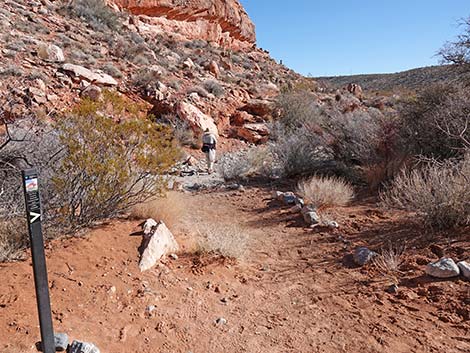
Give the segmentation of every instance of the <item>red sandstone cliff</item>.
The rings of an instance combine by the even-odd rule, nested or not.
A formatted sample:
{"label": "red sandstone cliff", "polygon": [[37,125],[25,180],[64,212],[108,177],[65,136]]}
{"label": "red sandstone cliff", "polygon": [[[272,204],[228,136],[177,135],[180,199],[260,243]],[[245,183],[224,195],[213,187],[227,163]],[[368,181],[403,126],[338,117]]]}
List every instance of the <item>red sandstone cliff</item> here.
{"label": "red sandstone cliff", "polygon": [[236,47],[246,47],[253,46],[256,40],[255,27],[243,7],[237,0],[118,0],[112,0],[116,5],[127,10],[136,15],[145,15],[144,23],[158,27],[163,31],[177,33],[188,39],[203,39],[218,43],[223,46]]}

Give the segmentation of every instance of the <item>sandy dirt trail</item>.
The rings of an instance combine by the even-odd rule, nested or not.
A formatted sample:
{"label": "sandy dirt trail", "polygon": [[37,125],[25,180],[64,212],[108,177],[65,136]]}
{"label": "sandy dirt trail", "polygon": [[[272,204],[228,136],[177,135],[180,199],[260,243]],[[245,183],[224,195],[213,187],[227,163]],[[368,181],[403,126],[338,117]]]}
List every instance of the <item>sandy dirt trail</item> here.
{"label": "sandy dirt trail", "polygon": [[[384,237],[401,236],[412,231],[406,226],[395,227],[398,220],[365,205],[359,205],[341,210],[338,221],[344,226],[334,231],[308,229],[286,208],[269,200],[269,189],[248,188],[245,192],[234,191],[185,194],[186,215],[175,235],[183,248],[177,260],[166,259],[162,265],[142,274],[138,268],[140,237],[130,235],[138,229],[138,221],[118,220],[90,231],[82,238],[56,240],[49,243],[47,251],[55,331],[68,333],[70,337],[96,343],[103,353],[164,352],[200,353],[245,352],[255,353],[322,352],[470,352],[470,286],[464,279],[441,282],[431,280],[422,275],[423,266],[417,264],[423,256],[418,247],[411,251],[406,261],[407,271],[398,295],[386,293],[387,280],[371,267],[355,269],[348,257],[354,247],[365,243],[375,245],[384,241]],[[0,353],[36,352],[34,345],[39,336],[31,263],[27,261],[0,265]],[[236,263],[208,256],[201,257],[194,254],[193,240],[200,224],[208,220],[223,224],[238,223],[249,236],[249,249],[243,260]],[[468,253],[468,233],[457,238],[449,251]],[[215,324],[218,318],[225,318],[226,324]]]}

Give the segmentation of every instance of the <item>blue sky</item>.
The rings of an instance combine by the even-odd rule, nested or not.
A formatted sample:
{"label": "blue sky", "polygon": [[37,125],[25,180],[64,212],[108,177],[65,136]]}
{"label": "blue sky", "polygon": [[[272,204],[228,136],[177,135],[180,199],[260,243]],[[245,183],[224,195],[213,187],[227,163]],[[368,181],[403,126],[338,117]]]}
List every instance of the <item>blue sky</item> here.
{"label": "blue sky", "polygon": [[425,66],[438,64],[439,58],[434,55],[445,41],[453,39],[463,29],[456,24],[461,18],[470,16],[470,0],[289,0],[240,0],[256,26],[258,46],[269,51],[276,60],[282,59],[284,64],[305,75],[320,76],[394,72]]}

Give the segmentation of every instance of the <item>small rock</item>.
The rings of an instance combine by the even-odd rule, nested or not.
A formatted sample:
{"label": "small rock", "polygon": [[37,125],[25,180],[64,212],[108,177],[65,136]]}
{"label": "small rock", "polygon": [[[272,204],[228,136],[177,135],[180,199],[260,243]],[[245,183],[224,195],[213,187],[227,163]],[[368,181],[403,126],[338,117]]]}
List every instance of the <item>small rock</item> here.
{"label": "small rock", "polygon": [[64,351],[66,350],[69,343],[69,338],[67,334],[65,333],[54,333],[54,337],[55,347],[56,351]]}
{"label": "small rock", "polygon": [[398,292],[398,286],[397,284],[393,284],[389,286],[386,290],[387,293],[393,294],[397,294]]}
{"label": "small rock", "polygon": [[330,228],[334,228],[333,229],[339,228],[339,224],[337,222],[333,221],[326,221],[326,226]]}
{"label": "small rock", "polygon": [[97,101],[100,99],[102,91],[101,88],[95,85],[92,84],[88,86],[81,92],[81,96],[84,98],[88,98],[92,100],[93,101]]}
{"label": "small rock", "polygon": [[433,277],[440,278],[449,278],[453,277],[458,276],[460,272],[459,268],[451,258],[443,258],[438,261],[433,263],[429,263],[426,267],[425,273]]}
{"label": "small rock", "polygon": [[284,193],[280,191],[273,191],[271,197],[273,198],[271,199],[281,200],[281,198]]}
{"label": "small rock", "polygon": [[470,280],[470,263],[469,263],[465,261],[461,261],[457,264],[460,270],[462,275],[466,278]]}
{"label": "small rock", "polygon": [[173,253],[169,255],[170,258],[174,260],[177,260],[178,259],[178,255],[174,253]]}
{"label": "small rock", "polygon": [[354,262],[360,266],[362,266],[368,263],[371,259],[377,255],[375,252],[370,250],[366,247],[359,247],[355,249],[353,256]]}
{"label": "small rock", "polygon": [[91,343],[74,340],[70,346],[69,347],[68,352],[71,353],[100,353],[100,351],[95,345]]}
{"label": "small rock", "polygon": [[287,205],[292,205],[296,204],[296,200],[298,199],[296,195],[292,192],[285,192],[287,193],[283,193],[282,198],[282,202]]}
{"label": "small rock", "polygon": [[294,213],[300,213],[302,209],[302,206],[300,205],[294,205],[296,206],[292,207],[291,212]]}
{"label": "small rock", "polygon": [[309,225],[315,225],[320,223],[320,217],[317,212],[313,211],[305,213],[302,213],[304,221]]}
{"label": "small rock", "polygon": [[37,53],[38,57],[42,59],[42,60],[54,62],[64,62],[65,58],[62,49],[55,45],[51,44],[50,44],[43,43],[39,44]]}
{"label": "small rock", "polygon": [[183,62],[183,66],[188,69],[192,70],[195,66],[194,62],[190,59],[192,58],[188,58]]}
{"label": "small rock", "polygon": [[150,306],[147,306],[145,310],[146,312],[146,313],[150,314],[157,308],[153,305],[148,305]]}
{"label": "small rock", "polygon": [[223,325],[227,324],[227,320],[225,318],[221,317],[215,320],[215,322],[216,325]]}

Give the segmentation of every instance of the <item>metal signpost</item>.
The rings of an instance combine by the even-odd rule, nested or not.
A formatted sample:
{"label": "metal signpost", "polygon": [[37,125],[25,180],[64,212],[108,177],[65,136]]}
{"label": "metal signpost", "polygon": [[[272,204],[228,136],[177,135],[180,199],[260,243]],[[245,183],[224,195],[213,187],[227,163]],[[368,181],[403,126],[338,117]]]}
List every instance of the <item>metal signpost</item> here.
{"label": "metal signpost", "polygon": [[51,311],[48,282],[44,245],[41,223],[41,210],[38,180],[38,174],[35,168],[22,171],[22,178],[25,198],[26,210],[31,247],[33,268],[37,302],[40,325],[42,347],[43,353],[55,353],[55,347]]}

